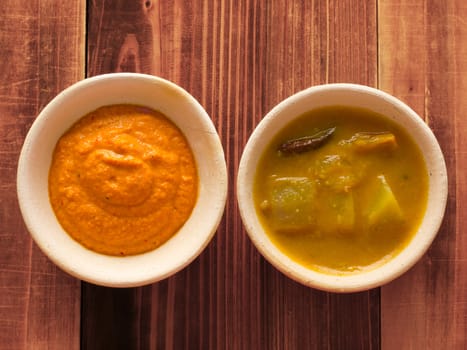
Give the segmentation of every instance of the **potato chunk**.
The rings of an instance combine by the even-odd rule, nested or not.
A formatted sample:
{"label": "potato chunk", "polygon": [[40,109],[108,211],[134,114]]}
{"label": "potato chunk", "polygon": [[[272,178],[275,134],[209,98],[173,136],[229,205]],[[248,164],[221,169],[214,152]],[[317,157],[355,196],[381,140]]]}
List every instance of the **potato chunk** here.
{"label": "potato chunk", "polygon": [[392,221],[401,221],[403,218],[403,214],[398,202],[393,192],[384,175],[380,175],[368,184],[368,190],[371,195],[366,211],[366,220],[370,226],[383,223],[388,223]]}

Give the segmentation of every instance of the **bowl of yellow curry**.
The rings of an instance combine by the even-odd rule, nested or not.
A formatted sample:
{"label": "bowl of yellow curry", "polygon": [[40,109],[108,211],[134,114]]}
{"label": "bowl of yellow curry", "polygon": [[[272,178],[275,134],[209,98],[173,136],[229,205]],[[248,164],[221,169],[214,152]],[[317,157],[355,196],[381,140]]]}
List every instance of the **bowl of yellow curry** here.
{"label": "bowl of yellow curry", "polygon": [[271,110],[256,127],[245,148],[239,166],[237,182],[237,197],[241,216],[249,236],[262,255],[273,265],[289,277],[310,287],[333,292],[355,292],[380,286],[398,277],[415,264],[427,250],[438,232],[444,214],[447,198],[447,173],[443,155],[434,134],[419,116],[401,101],[382,91],[365,86],[350,84],[329,84],[309,88],[286,99]]}
{"label": "bowl of yellow curry", "polygon": [[227,179],[226,166],[221,142],[209,116],[199,103],[184,89],[164,79],[143,74],[119,73],[98,76],[81,81],[63,91],[43,109],[28,132],[19,159],[17,177],[18,199],[25,223],[34,240],[45,254],[63,270],[76,277],[95,284],[116,287],[138,286],[158,281],[171,275],[185,267],[199,255],[214,235],[223,213],[227,192]]}

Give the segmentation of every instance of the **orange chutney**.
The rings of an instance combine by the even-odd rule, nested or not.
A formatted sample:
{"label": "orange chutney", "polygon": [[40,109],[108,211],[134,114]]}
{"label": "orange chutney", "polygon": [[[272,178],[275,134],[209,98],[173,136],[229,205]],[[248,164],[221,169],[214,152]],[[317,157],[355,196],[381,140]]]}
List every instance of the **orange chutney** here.
{"label": "orange chutney", "polygon": [[85,247],[102,254],[121,256],[139,254],[159,247],[177,232],[190,216],[197,198],[198,179],[194,156],[186,139],[177,126],[160,113],[149,108],[133,105],[112,105],[102,107],[84,116],[63,135],[56,145],[49,174],[49,195],[51,204],[60,223],[66,232]]}

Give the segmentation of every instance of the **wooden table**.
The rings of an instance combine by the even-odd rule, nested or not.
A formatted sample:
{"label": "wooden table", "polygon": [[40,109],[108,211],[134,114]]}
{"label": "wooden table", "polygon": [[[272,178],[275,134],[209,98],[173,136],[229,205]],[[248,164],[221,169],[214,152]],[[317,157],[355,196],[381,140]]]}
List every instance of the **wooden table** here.
{"label": "wooden table", "polygon": [[[160,0],[1,0],[0,7],[1,98],[0,103],[0,349],[426,349],[467,349],[467,136],[467,3],[463,0],[214,0],[210,1]],[[24,137],[37,114],[60,90],[85,77],[116,71],[134,71],[158,75],[177,83],[194,95],[207,110],[217,128],[224,147],[230,179],[226,211],[215,238],[198,259],[180,273],[157,284],[131,289],[110,289],[83,283],[55,268],[31,240],[19,213],[15,183],[17,160]],[[234,191],[237,166],[247,139],[259,121],[280,100],[308,86],[334,82],[352,82],[378,87],[402,99],[423,117],[438,138],[446,158],[449,176],[449,196],[446,216],[436,241],[421,261],[404,276],[381,288],[354,294],[330,294],[305,287],[286,278],[261,257],[248,238],[240,220]]]}

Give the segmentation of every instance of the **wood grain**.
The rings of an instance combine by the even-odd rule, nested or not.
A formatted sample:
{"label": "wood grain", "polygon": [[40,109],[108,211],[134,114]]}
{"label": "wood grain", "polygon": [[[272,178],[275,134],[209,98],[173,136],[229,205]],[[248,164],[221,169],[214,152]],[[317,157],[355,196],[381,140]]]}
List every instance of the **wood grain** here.
{"label": "wood grain", "polygon": [[[228,201],[224,218],[213,241],[202,255],[186,269],[165,281],[142,288],[115,291],[90,285],[83,285],[83,349],[120,348],[215,349],[345,349],[371,349],[379,346],[379,290],[349,295],[328,294],[304,287],[286,278],[262,259],[247,237],[240,219],[235,201],[235,178],[242,151],[250,133],[266,112],[282,99],[313,84],[338,81],[354,82],[375,85],[377,73],[376,38],[376,9],[374,1],[218,1],[163,1],[91,1],[88,32],[88,71],[90,75],[126,69],[146,73],[158,74],[179,84],[196,97],[212,117],[223,143],[230,177]],[[151,66],[151,55],[158,54],[159,66]]]}
{"label": "wood grain", "polygon": [[420,263],[405,275],[382,289],[381,295],[382,349],[465,349],[467,321],[467,247],[465,235],[465,209],[463,204],[466,193],[465,179],[466,159],[463,150],[466,142],[463,133],[467,126],[465,116],[467,105],[462,97],[467,93],[466,86],[461,77],[467,70],[465,37],[467,33],[464,19],[467,14],[467,8],[464,1],[379,1],[379,7],[380,87],[403,99],[422,116],[437,136],[445,155],[449,179],[449,198],[444,222],[434,243]]}
{"label": "wood grain", "polygon": [[16,167],[20,149],[25,136],[36,115],[54,95],[72,83],[82,78],[84,74],[84,39],[85,1],[62,2],[33,0],[29,1],[4,0],[0,4],[0,40],[2,44],[0,74],[2,78],[0,106],[0,249],[2,253],[0,257],[0,348],[5,349],[78,349],[80,332],[80,283],[62,272],[47,260],[31,240],[23,224],[16,199]]}
{"label": "wood grain", "polygon": [[[222,0],[214,1],[190,0],[83,0],[66,2],[54,0],[0,1],[1,80],[0,133],[0,349],[416,349],[464,349],[467,345],[467,298],[466,173],[467,83],[464,78],[467,71],[467,6],[463,0],[314,0],[308,1]],[[17,158],[24,138],[36,115],[55,94],[85,76],[122,71],[134,71],[162,76],[182,86],[199,100],[212,118],[224,147],[229,173],[229,195],[225,214],[213,241],[191,265],[171,278],[142,288],[112,289],[82,283],[62,273],[43,255],[29,238],[18,208],[15,183]],[[420,263],[400,278],[378,290],[344,295],[327,293],[307,288],[285,277],[261,257],[247,236],[239,216],[235,195],[237,167],[248,137],[264,115],[282,99],[309,86],[329,82],[354,82],[378,87],[403,99],[424,118],[439,140],[446,159],[449,177],[449,195],[447,212],[438,237]]]}
{"label": "wood grain", "polygon": [[[371,1],[340,1],[286,2],[274,1],[267,4],[265,15],[266,26],[259,30],[266,34],[263,43],[265,61],[259,65],[263,78],[262,91],[258,91],[263,101],[263,115],[279,101],[300,90],[312,85],[336,82],[346,82],[375,85],[377,76],[376,13],[375,3]],[[263,319],[268,320],[269,326],[263,330],[266,341],[264,348],[317,349],[374,349],[379,347],[379,290],[349,295],[330,294],[299,286],[268,266],[263,266]]]}

